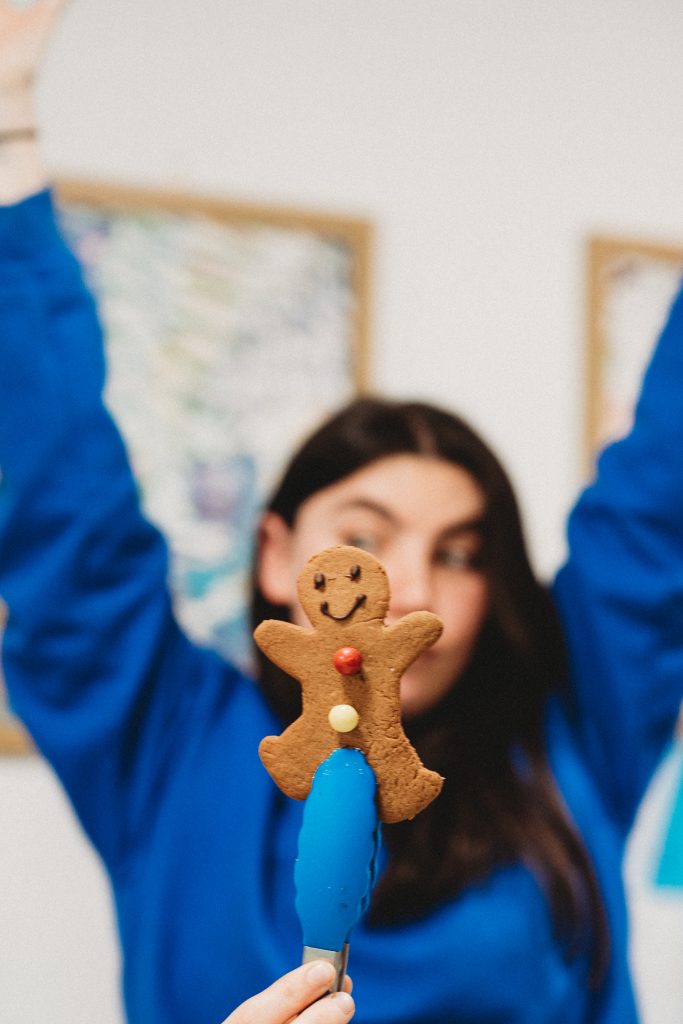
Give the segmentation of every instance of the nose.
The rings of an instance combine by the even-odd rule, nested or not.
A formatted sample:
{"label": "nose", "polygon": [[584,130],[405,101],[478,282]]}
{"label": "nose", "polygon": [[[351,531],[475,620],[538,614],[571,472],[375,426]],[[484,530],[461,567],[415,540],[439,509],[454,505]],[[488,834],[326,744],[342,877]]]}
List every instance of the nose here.
{"label": "nose", "polygon": [[419,548],[414,550],[404,550],[390,565],[386,565],[391,591],[391,598],[388,617],[391,621],[413,611],[424,610],[432,611],[433,593],[430,560]]}

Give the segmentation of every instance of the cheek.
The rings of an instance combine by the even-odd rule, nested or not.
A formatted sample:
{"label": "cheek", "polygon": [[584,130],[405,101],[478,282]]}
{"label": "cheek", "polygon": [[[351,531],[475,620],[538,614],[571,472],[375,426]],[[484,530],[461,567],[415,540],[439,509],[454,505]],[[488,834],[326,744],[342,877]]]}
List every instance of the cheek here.
{"label": "cheek", "polygon": [[310,628],[311,624],[308,617],[304,611],[297,597],[295,599],[290,612],[290,621],[294,624],[303,628]]}
{"label": "cheek", "polygon": [[474,574],[458,582],[456,586],[449,587],[443,598],[441,608],[436,610],[444,620],[444,631],[440,642],[445,646],[454,647],[464,646],[472,647],[476,641],[486,618],[489,606],[489,589],[486,580],[481,576]]}

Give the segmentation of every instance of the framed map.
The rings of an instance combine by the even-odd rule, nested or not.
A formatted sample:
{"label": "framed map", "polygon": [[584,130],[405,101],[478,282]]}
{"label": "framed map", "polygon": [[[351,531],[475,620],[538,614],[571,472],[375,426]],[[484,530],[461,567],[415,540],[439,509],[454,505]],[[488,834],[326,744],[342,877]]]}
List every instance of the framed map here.
{"label": "framed map", "polygon": [[[250,652],[245,612],[253,533],[260,505],[273,486],[289,452],[334,408],[369,386],[369,312],[371,225],[363,219],[231,203],[209,198],[71,182],[57,188],[62,229],[79,258],[98,303],[106,337],[108,380],[105,396],[126,441],[146,512],[167,537],[172,555],[172,583],[178,617],[190,635],[247,668]],[[0,748],[9,751],[27,747],[5,704],[0,709]]]}

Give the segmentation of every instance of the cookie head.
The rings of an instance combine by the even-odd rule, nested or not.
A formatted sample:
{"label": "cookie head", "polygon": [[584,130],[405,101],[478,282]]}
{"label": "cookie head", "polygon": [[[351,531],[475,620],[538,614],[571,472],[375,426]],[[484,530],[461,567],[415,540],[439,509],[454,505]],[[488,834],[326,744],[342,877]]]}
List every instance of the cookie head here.
{"label": "cookie head", "polygon": [[311,558],[302,571],[297,581],[297,589],[300,602],[312,625],[319,629],[333,628],[334,623],[355,624],[372,620],[384,620],[388,609],[390,596],[388,580],[384,568],[372,555],[361,549],[345,545],[327,549]]}

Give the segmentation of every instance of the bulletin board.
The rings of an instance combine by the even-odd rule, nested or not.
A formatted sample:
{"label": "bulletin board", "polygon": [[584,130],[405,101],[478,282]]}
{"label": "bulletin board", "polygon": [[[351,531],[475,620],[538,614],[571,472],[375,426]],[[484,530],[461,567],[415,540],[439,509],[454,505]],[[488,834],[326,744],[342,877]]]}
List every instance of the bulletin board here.
{"label": "bulletin board", "polygon": [[[77,254],[97,301],[106,337],[108,379],[105,396],[126,441],[146,513],[166,534],[172,555],[172,584],[177,615],[186,632],[246,668],[249,660],[246,605],[254,526],[260,505],[273,486],[289,452],[333,409],[369,387],[370,277],[372,226],[365,218],[231,202],[216,198],[79,182],[63,182],[56,188],[63,232]],[[0,751],[24,751],[29,745],[4,702],[0,701]]]}

